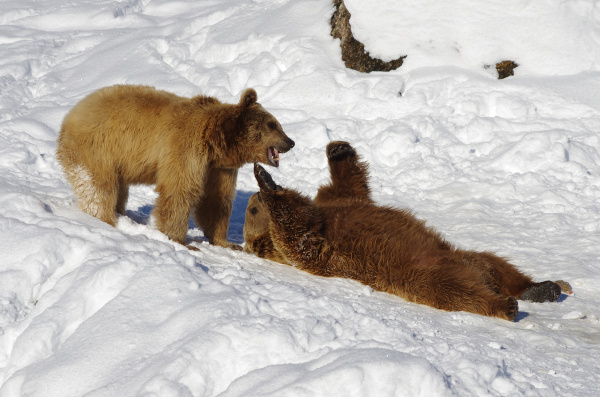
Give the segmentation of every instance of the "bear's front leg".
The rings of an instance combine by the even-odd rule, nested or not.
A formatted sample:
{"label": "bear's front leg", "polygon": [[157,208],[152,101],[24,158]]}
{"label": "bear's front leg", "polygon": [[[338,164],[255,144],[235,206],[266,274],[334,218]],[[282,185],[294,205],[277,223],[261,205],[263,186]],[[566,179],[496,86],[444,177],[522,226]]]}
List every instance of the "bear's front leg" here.
{"label": "bear's front leg", "polygon": [[368,175],[366,163],[360,161],[360,158],[353,147],[349,143],[341,141],[333,141],[328,144],[326,149],[331,179],[331,183],[320,188],[314,202],[320,204],[326,204],[329,200],[339,204],[341,199],[348,199],[354,202],[365,200],[371,202],[370,195],[370,189],[368,185]]}
{"label": "bear's front leg", "polygon": [[233,249],[242,250],[241,246],[228,242],[227,237],[229,225],[235,193],[238,169],[213,168],[208,170],[208,173],[204,187],[203,195],[196,204],[194,210],[194,219],[196,223],[203,231],[205,236],[211,244]]}
{"label": "bear's front leg", "polygon": [[324,225],[318,208],[312,204],[308,198],[290,189],[283,189],[274,182],[269,173],[264,170],[260,165],[255,164],[255,175],[260,188],[260,196],[269,213],[270,221],[270,230],[275,248],[282,253],[289,263],[301,269],[317,275],[326,276],[334,275],[331,268],[334,251],[332,247],[325,239],[321,233]]}

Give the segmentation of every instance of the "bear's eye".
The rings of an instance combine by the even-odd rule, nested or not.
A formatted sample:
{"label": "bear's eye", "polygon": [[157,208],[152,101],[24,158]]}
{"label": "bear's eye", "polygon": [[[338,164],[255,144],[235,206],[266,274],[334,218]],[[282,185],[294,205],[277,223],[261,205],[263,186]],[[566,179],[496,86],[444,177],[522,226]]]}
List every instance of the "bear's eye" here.
{"label": "bear's eye", "polygon": [[277,127],[275,122],[269,122],[268,125],[269,128],[273,130],[277,128],[275,127]]}
{"label": "bear's eye", "polygon": [[256,214],[258,211],[259,210],[255,207],[253,207],[250,209],[250,213],[253,215],[257,215]]}

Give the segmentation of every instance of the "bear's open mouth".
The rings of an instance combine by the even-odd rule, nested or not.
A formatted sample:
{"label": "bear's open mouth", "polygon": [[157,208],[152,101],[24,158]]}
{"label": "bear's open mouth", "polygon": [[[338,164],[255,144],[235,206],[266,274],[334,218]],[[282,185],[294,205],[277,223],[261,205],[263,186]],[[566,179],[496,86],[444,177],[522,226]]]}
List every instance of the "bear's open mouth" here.
{"label": "bear's open mouth", "polygon": [[278,150],[277,149],[273,147],[269,147],[267,150],[267,154],[268,160],[274,165],[272,166],[278,167],[279,165],[279,159],[280,159]]}

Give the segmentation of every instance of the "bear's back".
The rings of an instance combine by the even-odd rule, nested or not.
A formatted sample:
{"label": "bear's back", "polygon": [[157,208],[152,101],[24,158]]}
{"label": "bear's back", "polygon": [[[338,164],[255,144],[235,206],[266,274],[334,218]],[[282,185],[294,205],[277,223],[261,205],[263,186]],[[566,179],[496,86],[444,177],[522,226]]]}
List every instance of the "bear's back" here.
{"label": "bear's back", "polygon": [[98,90],[85,98],[75,106],[71,113],[75,113],[82,117],[89,119],[102,120],[108,120],[129,119],[132,124],[139,123],[143,123],[145,119],[153,119],[157,117],[165,107],[185,101],[189,99],[164,91],[159,90],[146,86],[122,85],[117,85]]}
{"label": "bear's back", "polygon": [[177,95],[145,86],[120,85],[103,88],[94,92],[83,99],[68,113],[63,122],[64,134],[89,134],[96,133],[105,135],[112,131],[122,131],[126,129],[133,131],[140,130],[152,130],[156,127],[157,121],[161,118],[161,114],[166,107],[188,100]]}
{"label": "bear's back", "polygon": [[193,102],[196,107],[202,107],[202,108],[210,106],[218,105],[222,104],[219,100],[213,97],[201,95],[192,98],[190,102]]}
{"label": "bear's back", "polygon": [[84,98],[68,113],[63,122],[59,139],[59,155],[74,162],[86,164],[88,168],[96,169],[102,164],[120,168],[125,179],[145,183],[154,183],[154,176],[158,162],[168,144],[172,113],[170,109],[189,100],[171,93],[145,86],[127,85],[117,85],[98,90]]}

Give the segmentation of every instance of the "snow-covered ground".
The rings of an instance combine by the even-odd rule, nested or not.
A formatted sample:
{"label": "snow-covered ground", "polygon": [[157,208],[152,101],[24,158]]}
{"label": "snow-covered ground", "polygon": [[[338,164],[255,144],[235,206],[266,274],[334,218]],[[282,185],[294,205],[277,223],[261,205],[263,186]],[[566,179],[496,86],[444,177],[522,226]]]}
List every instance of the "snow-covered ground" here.
{"label": "snow-covered ground", "polygon": [[[367,49],[384,57],[408,54],[404,67],[394,72],[363,74],[344,68],[338,42],[329,36],[329,19],[333,9],[329,0],[68,0],[3,0],[0,4],[0,396],[506,396],[597,396],[600,390],[600,0],[375,1],[347,1],[359,37],[367,43]],[[183,95],[207,94],[235,103],[244,87],[255,87],[261,103],[279,119],[296,146],[272,173],[277,182],[312,195],[328,178],[324,148],[329,139],[349,140],[370,163],[374,196],[379,203],[411,208],[459,247],[496,251],[539,280],[567,280],[575,293],[555,303],[521,303],[517,321],[512,322],[465,313],[443,312],[374,291],[350,280],[320,278],[242,253],[200,243],[201,252],[191,252],[147,226],[155,192],[147,186],[132,188],[127,215],[115,229],[81,212],[55,158],[56,140],[62,118],[76,102],[97,88],[119,83],[148,84]],[[229,240],[241,243],[246,200],[257,188],[249,165],[241,169]],[[492,65],[508,58],[520,64],[513,78],[497,81]],[[202,232],[190,226],[189,238],[201,242]]]}

